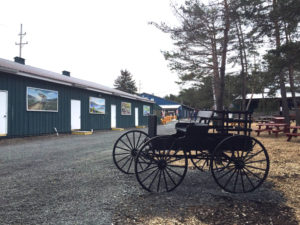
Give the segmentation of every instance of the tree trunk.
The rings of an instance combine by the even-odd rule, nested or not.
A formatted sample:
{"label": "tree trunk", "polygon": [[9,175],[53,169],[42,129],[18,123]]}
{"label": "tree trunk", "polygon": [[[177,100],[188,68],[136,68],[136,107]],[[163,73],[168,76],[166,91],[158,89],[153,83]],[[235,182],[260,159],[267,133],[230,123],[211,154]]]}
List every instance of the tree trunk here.
{"label": "tree trunk", "polygon": [[[285,83],[285,79],[284,74],[282,70],[280,70],[279,73],[279,78],[281,94],[282,101],[283,115],[285,118],[285,122],[289,124],[290,121],[289,116],[289,110],[287,100]],[[276,44],[276,48],[279,49],[280,45],[280,35],[279,24],[277,14],[274,18],[275,34]],[[278,15],[278,11],[277,0],[273,0],[273,9]],[[278,56],[279,58],[279,53]]]}
{"label": "tree trunk", "polygon": [[[296,125],[300,125],[300,110],[299,110],[297,102],[295,93],[294,76],[294,68],[292,64],[290,64],[288,69],[289,77],[290,89],[292,97],[292,101],[295,109],[296,119]],[[285,23],[285,28],[286,42],[287,44],[291,42],[290,37],[289,37],[286,25]]]}
{"label": "tree trunk", "polygon": [[215,97],[216,103],[216,110],[222,110],[222,103],[221,86],[219,70],[219,65],[217,51],[216,37],[215,33],[216,33],[214,26],[214,24],[212,24],[212,30],[213,28],[211,39],[211,44],[213,68],[213,89]]}
{"label": "tree trunk", "polygon": [[241,109],[242,111],[245,110],[246,106],[246,78],[244,62],[243,48],[241,34],[241,30],[239,28],[238,24],[236,23],[237,36],[238,36],[240,57],[241,69],[241,90],[242,100]]}
{"label": "tree trunk", "polygon": [[296,99],[295,91],[294,80],[294,69],[293,65],[289,65],[289,74],[290,88],[292,96],[292,99],[295,110],[296,118],[295,117],[296,121],[296,125],[299,126],[300,124],[300,112]]}
{"label": "tree trunk", "polygon": [[220,94],[220,103],[218,107],[222,110],[223,108],[224,102],[224,98],[225,80],[225,71],[226,67],[227,51],[228,43],[229,39],[228,35],[230,27],[230,21],[229,16],[230,18],[229,11],[229,7],[227,1],[228,0],[224,0],[224,12],[225,26],[223,40],[221,65],[220,70],[220,87],[221,85]]}

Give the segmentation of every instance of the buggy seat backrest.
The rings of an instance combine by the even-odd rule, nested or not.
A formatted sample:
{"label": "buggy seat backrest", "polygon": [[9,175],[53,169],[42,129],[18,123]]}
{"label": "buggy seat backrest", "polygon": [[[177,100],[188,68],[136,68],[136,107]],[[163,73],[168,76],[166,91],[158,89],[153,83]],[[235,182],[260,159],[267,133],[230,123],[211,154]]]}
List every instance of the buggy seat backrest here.
{"label": "buggy seat backrest", "polygon": [[214,112],[212,111],[199,111],[197,116],[199,119],[199,123],[202,124],[206,124],[208,125],[214,114]]}

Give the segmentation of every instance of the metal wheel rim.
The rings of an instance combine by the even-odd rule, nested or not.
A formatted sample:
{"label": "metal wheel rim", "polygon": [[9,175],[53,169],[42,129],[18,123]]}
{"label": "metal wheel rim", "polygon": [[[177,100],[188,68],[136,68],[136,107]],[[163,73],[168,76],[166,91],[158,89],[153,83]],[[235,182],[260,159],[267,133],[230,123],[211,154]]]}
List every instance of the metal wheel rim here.
{"label": "metal wheel rim", "polygon": [[[238,152],[231,152],[232,156],[231,157],[232,161],[228,164],[227,168],[220,168],[216,169],[217,158],[219,157],[218,150],[223,144],[232,138],[236,138],[236,136],[232,136],[223,140],[215,149],[212,155],[211,159],[210,168],[214,179],[219,186],[226,191],[232,193],[246,193],[251,192],[257,189],[264,182],[267,177],[269,170],[269,157],[267,152],[264,146],[256,138],[245,136],[251,140],[252,148],[256,147],[258,149],[253,153],[247,152],[240,156],[246,159],[240,161],[236,154],[242,154]],[[263,166],[259,167],[255,164],[260,164]],[[223,173],[220,175],[221,171]],[[237,186],[240,184],[240,187]]]}
{"label": "metal wheel rim", "polygon": [[132,130],[125,133],[118,138],[114,145],[112,154],[114,163],[118,169],[122,172],[126,174],[134,174],[134,161],[139,148],[144,144],[147,139],[148,141],[148,134],[142,131],[138,130]]}
{"label": "metal wheel rim", "polygon": [[[155,153],[151,149],[152,153],[146,154],[147,146],[149,147],[153,141],[157,140],[161,138],[171,137],[169,136],[159,136],[151,139],[144,144],[140,149],[137,155],[135,163],[135,173],[138,181],[143,188],[144,189],[150,192],[169,192],[175,189],[183,180],[187,171],[187,156],[185,151],[181,150],[167,154],[160,159],[150,155]],[[172,163],[177,163],[175,158],[177,153],[182,155],[180,155],[182,166],[173,165]],[[165,169],[160,169],[160,161],[163,157],[166,161],[166,165]],[[173,154],[171,158],[169,154]],[[161,150],[160,153],[164,151],[165,150]],[[180,173],[177,172],[180,171]]]}

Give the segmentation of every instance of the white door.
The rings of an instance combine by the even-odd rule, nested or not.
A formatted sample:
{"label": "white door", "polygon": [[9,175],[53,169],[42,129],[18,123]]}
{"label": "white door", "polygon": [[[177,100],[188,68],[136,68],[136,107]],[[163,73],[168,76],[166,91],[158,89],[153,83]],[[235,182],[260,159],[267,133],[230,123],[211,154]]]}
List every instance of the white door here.
{"label": "white door", "polygon": [[116,128],[116,105],[111,105],[111,128]]}
{"label": "white door", "polygon": [[81,104],[80,100],[71,100],[71,130],[80,130],[81,128]]}
{"label": "white door", "polygon": [[136,106],[135,111],[135,126],[139,126],[139,120],[138,109]]}
{"label": "white door", "polygon": [[6,91],[0,91],[0,136],[6,136],[7,134],[7,128],[8,114],[7,116],[8,108],[8,92]]}

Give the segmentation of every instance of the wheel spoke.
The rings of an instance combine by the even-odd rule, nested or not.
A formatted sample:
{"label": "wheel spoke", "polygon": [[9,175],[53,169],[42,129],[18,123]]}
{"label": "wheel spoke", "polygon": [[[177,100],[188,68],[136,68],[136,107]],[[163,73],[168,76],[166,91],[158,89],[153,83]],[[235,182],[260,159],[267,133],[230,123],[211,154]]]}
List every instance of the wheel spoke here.
{"label": "wheel spoke", "polygon": [[253,188],[254,190],[255,187],[252,182],[251,180],[243,168],[243,171],[247,179]]}
{"label": "wheel spoke", "polygon": [[236,188],[236,184],[237,184],[238,177],[240,170],[238,170],[236,176],[234,184],[234,188],[233,190],[235,193]]}
{"label": "wheel spoke", "polygon": [[[154,170],[143,179],[142,182],[144,182],[152,175],[158,170],[160,169],[156,168],[158,169]],[[139,175],[141,173],[140,171]]]}
{"label": "wheel spoke", "polygon": [[133,161],[133,157],[132,157],[128,168],[127,170],[127,174],[128,173],[131,167]]}
{"label": "wheel spoke", "polygon": [[126,135],[127,139],[131,147],[131,149],[135,149],[134,148],[132,145],[131,141],[128,136],[126,133]]}
{"label": "wheel spoke", "polygon": [[126,149],[118,146],[115,147],[121,149],[125,151],[131,152],[131,150],[130,149]]}
{"label": "wheel spoke", "polygon": [[244,157],[245,161],[243,162],[246,162],[257,155],[264,151],[263,149],[258,152],[252,155],[248,158],[246,160]]}
{"label": "wheel spoke", "polygon": [[138,142],[137,140],[136,146],[138,149],[140,139],[142,134],[141,132],[138,138]]}
{"label": "wheel spoke", "polygon": [[117,161],[117,163],[118,163],[129,157],[130,157],[129,153],[128,155]]}
{"label": "wheel spoke", "polygon": [[176,184],[169,172],[167,170],[163,170],[166,172],[170,179],[173,183],[175,186]]}
{"label": "wheel spoke", "polygon": [[267,160],[266,159],[262,159],[262,160],[251,161],[244,164],[250,164],[260,162],[266,162]]}
{"label": "wheel spoke", "polygon": [[130,148],[121,138],[120,140],[121,142],[128,147],[128,149],[132,150],[131,149],[133,148]]}
{"label": "wheel spoke", "polygon": [[216,167],[216,169],[214,169],[214,171],[219,172],[223,171],[225,168],[229,168],[228,169],[236,167],[233,165],[229,165],[228,163],[228,165],[221,167]]}
{"label": "wheel spoke", "polygon": [[169,170],[172,172],[178,176],[181,177],[183,176],[181,175],[170,168],[168,167],[165,168]]}
{"label": "wheel spoke", "polygon": [[128,153],[117,153],[114,155],[131,155]]}
{"label": "wheel spoke", "polygon": [[136,147],[135,142],[135,132],[133,132],[133,147],[135,148]]}
{"label": "wheel spoke", "polygon": [[160,170],[158,169],[157,168],[157,172],[154,177],[148,188],[150,191],[152,184],[153,186],[154,181],[156,178]]}
{"label": "wheel spoke", "polygon": [[246,170],[254,176],[260,180],[261,180],[261,177],[260,177],[245,167],[243,168]]}
{"label": "wheel spoke", "polygon": [[124,166],[121,166],[121,169],[123,169],[125,165],[129,162],[130,159],[132,159],[130,156],[127,161],[122,165]]}
{"label": "wheel spoke", "polygon": [[243,178],[243,176],[241,172],[240,174],[242,185],[243,192],[245,192],[245,188]]}
{"label": "wheel spoke", "polygon": [[[243,159],[245,159],[251,151],[249,149]],[[257,143],[258,142],[254,142],[254,144],[252,144],[252,148],[250,149],[253,149]],[[246,147],[245,148],[246,150]]]}
{"label": "wheel spoke", "polygon": [[161,175],[162,171],[160,169],[159,174],[158,183],[157,188],[157,192],[159,192],[160,183],[161,177]]}
{"label": "wheel spoke", "polygon": [[165,174],[165,170],[163,170],[163,174],[165,185],[167,191],[169,191],[167,182]]}
{"label": "wheel spoke", "polygon": [[236,171],[236,168],[232,174],[231,174],[229,178],[226,182],[224,188],[226,188],[226,186],[227,186],[234,175]]}
{"label": "wheel spoke", "polygon": [[225,173],[223,174],[219,177],[216,179],[221,179],[222,178],[228,174],[236,168],[234,166],[233,168],[229,170]]}
{"label": "wheel spoke", "polygon": [[265,171],[265,169],[261,168],[248,165],[246,166],[253,169],[262,170],[260,171]]}

